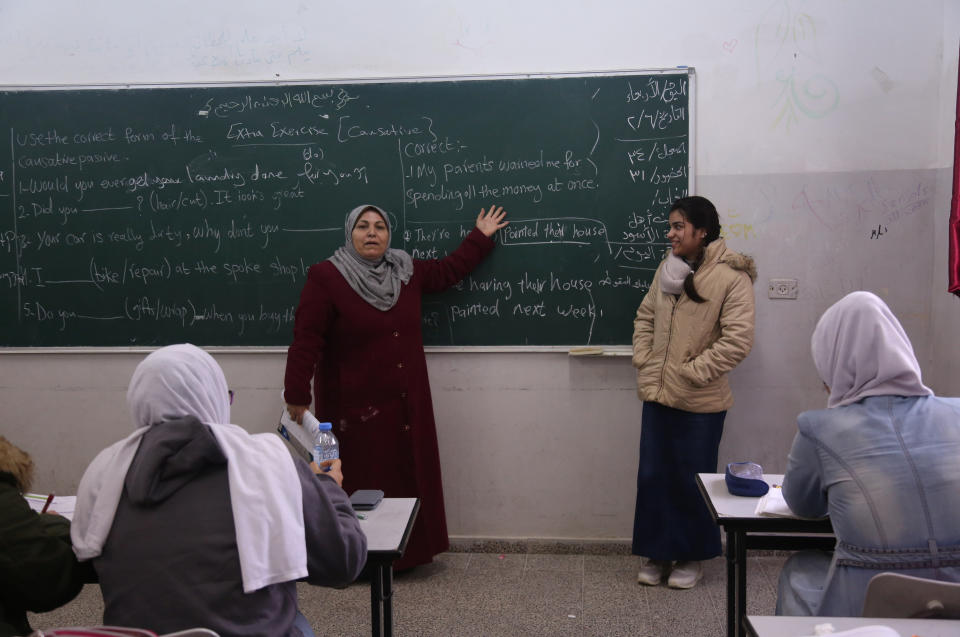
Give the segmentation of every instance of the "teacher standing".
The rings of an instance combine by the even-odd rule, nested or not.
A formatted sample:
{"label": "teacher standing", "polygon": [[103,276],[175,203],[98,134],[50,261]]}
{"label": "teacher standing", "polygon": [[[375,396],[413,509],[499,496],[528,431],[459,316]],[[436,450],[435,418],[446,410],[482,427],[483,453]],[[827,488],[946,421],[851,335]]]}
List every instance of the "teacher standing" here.
{"label": "teacher standing", "polygon": [[676,199],[669,213],[670,252],[658,268],[648,292],[636,313],[633,340],[633,363],[637,370],[638,393],[643,407],[632,553],[649,558],[638,574],[638,583],[655,586],[665,577],[670,588],[692,588],[702,577],[701,561],[721,554],[720,533],[703,503],[695,483],[696,472],[715,472],[725,416],[733,401],[726,374],[745,358],[753,345],[754,299],[752,284],[757,272],[752,258],[728,249],[720,235],[719,216],[713,204],[704,197],[694,196]]}
{"label": "teacher standing", "polygon": [[421,295],[446,290],[471,272],[494,249],[493,234],[507,224],[502,207],[493,206],[477,215],[476,226],[453,253],[438,260],[414,260],[406,251],[389,248],[392,230],[388,213],[376,206],[363,204],[346,215],[345,242],[329,259],[310,267],[295,318],[294,339],[288,351],[284,390],[289,414],[299,422],[311,401],[310,381],[312,376],[317,418],[333,423],[347,467],[342,487],[349,493],[357,489],[382,489],[387,497],[420,497],[422,506],[405,554],[394,566],[400,570],[431,561],[433,556],[449,548],[444,507],[437,438],[421,330]]}

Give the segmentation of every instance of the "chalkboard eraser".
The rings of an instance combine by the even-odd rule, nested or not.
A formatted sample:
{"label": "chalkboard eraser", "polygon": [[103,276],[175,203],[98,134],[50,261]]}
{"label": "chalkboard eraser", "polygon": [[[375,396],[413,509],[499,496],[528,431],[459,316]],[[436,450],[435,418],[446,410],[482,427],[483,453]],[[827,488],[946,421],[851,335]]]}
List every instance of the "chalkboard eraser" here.
{"label": "chalkboard eraser", "polygon": [[569,350],[569,356],[596,356],[603,355],[604,351],[604,347],[594,346],[584,346],[580,347],[574,347]]}

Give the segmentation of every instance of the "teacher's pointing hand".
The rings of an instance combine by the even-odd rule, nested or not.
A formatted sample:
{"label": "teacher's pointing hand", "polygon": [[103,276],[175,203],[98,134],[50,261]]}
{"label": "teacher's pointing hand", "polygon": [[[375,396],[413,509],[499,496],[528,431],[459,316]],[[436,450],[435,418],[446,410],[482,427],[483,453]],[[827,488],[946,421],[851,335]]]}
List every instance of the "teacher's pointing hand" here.
{"label": "teacher's pointing hand", "polygon": [[488,210],[481,209],[476,221],[476,226],[485,236],[490,237],[498,230],[509,224],[509,222],[504,220],[506,213],[500,205],[500,207],[491,205]]}

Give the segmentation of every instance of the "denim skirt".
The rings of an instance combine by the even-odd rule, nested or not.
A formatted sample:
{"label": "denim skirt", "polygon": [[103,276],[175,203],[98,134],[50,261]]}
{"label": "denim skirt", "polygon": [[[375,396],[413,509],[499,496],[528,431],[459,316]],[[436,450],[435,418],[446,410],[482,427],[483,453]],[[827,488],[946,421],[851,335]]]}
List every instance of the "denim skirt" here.
{"label": "denim skirt", "polygon": [[720,530],[713,520],[695,482],[695,473],[713,473],[717,471],[718,452],[726,411],[711,413],[694,413],[646,401],[643,406],[636,502],[632,548],[634,554],[657,560],[706,560],[721,554]]}

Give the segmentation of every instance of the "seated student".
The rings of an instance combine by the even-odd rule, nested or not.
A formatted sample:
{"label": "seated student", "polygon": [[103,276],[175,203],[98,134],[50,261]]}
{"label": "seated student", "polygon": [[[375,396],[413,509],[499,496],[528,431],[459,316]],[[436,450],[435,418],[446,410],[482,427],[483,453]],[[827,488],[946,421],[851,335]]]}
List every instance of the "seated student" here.
{"label": "seated student", "polygon": [[229,422],[230,401],[223,371],[210,355],[193,345],[168,346],[151,353],[137,366],[128,388],[127,403],[138,429],[130,436],[102,451],[87,469],[80,483],[72,533],[75,550],[81,560],[93,559],[104,597],[104,624],[141,627],[162,633],[197,627],[207,627],[222,635],[313,636],[310,626],[298,609],[295,581],[303,579],[312,584],[338,586],[354,581],[366,561],[366,538],[342,488],[339,461],[327,461],[330,473],[292,457],[279,438],[272,434],[252,435]]}
{"label": "seated student", "polygon": [[815,517],[829,514],[838,541],[833,556],[820,552],[797,552],[785,565],[779,581],[777,615],[860,616],[868,580],[884,571],[948,581],[960,580],[960,398],[937,398],[921,381],[921,372],[909,340],[900,323],[880,298],[868,292],[853,292],[829,308],[820,319],[811,338],[814,363],[829,392],[828,408],[801,413],[783,484],[783,495],[790,508],[800,516]]}
{"label": "seated student", "polygon": [[79,563],[72,551],[70,540],[70,521],[63,517],[52,513],[38,514],[30,508],[22,495],[30,489],[34,466],[30,456],[0,435],[0,637],[29,634],[31,630],[25,611],[47,612],[65,604],[77,596],[86,581],[95,581],[93,572]]}

